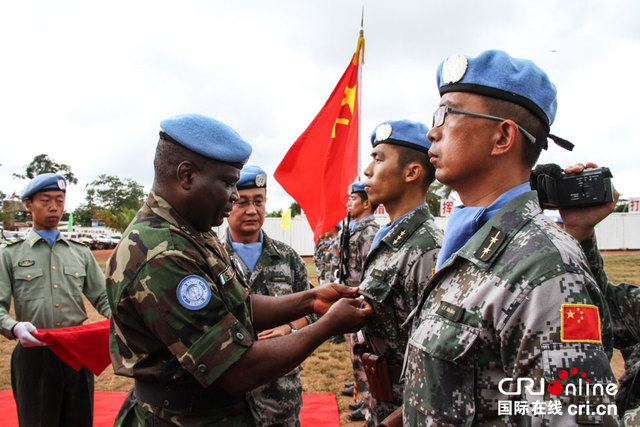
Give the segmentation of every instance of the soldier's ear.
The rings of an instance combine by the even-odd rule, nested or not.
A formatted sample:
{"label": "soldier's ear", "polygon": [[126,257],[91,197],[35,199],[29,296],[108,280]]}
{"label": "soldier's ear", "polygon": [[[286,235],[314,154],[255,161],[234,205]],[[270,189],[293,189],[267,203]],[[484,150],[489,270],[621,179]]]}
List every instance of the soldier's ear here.
{"label": "soldier's ear", "polygon": [[190,190],[193,184],[195,168],[194,164],[191,161],[185,160],[178,165],[176,169],[176,177],[179,184],[184,190]]}

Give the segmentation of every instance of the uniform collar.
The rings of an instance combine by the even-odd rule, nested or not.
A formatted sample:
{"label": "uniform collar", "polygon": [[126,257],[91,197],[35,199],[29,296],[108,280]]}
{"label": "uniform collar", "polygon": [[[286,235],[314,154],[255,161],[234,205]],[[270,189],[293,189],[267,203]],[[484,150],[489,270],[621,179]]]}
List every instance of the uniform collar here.
{"label": "uniform collar", "polygon": [[510,240],[534,217],[542,212],[538,202],[537,191],[528,191],[515,198],[504,206],[487,222],[480,228],[458,252],[454,254],[440,267],[439,271],[451,265],[457,257],[462,257],[473,263],[482,270],[488,269],[496,257],[507,245]]}
{"label": "uniform collar", "polygon": [[410,211],[401,218],[398,221],[391,230],[380,242],[377,246],[378,248],[383,242],[395,250],[396,249],[421,226],[421,224],[430,219],[431,215],[426,204],[423,204]]}
{"label": "uniform collar", "polygon": [[205,238],[202,233],[195,229],[190,223],[186,221],[168,201],[151,190],[149,194],[148,198],[143,207],[143,211],[146,210],[162,218],[171,225],[182,230],[185,233],[198,240],[204,240]]}
{"label": "uniform collar", "polygon": [[[43,237],[38,234],[35,230],[36,229],[31,228],[25,237],[25,241],[27,241],[30,247],[33,247],[37,242],[41,240],[48,244]],[[62,237],[62,234],[60,233],[54,242],[54,244],[59,241],[61,241],[68,245],[69,243],[67,239]]]}

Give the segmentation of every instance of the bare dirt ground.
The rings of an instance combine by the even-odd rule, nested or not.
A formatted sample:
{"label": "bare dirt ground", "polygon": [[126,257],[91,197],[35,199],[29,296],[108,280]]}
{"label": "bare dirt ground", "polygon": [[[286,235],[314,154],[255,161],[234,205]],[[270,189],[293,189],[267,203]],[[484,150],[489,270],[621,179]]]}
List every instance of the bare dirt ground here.
{"label": "bare dirt ground", "polygon": [[[341,426],[361,426],[362,422],[350,422],[348,418],[349,410],[348,405],[353,399],[349,397],[340,396],[344,381],[349,380],[352,376],[347,343],[339,344],[333,344],[326,342],[313,353],[303,364],[302,376],[304,393],[336,393],[340,414]],[[640,251],[609,251],[603,253],[605,260],[605,267],[612,281],[616,283],[624,280],[630,283],[640,283]],[[115,375],[111,366],[95,379],[95,389],[99,391],[128,391],[132,386],[132,380],[127,378]],[[16,342],[0,336],[0,390],[6,390],[11,388],[10,377],[10,357]],[[615,350],[611,363],[616,379],[624,373],[624,363],[619,351]],[[104,320],[86,300],[85,305],[89,317],[87,323]],[[99,250],[93,252],[100,265],[103,267],[112,250]],[[315,283],[315,270],[311,257],[304,257],[310,272],[310,279]]]}

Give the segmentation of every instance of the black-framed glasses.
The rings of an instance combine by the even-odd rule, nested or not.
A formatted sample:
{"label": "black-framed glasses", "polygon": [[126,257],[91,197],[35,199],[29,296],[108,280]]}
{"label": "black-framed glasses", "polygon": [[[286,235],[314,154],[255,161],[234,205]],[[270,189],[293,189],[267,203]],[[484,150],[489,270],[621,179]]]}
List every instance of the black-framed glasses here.
{"label": "black-framed glasses", "polygon": [[252,200],[246,199],[242,199],[233,203],[233,205],[239,207],[237,208],[243,209],[248,208],[251,203],[256,209],[262,208],[265,204],[266,199],[256,199]]}
{"label": "black-framed glasses", "polygon": [[[453,108],[446,106],[441,106],[434,112],[433,116],[432,127],[439,127],[444,124],[447,113],[460,114],[466,115],[474,117],[482,118],[499,121],[503,121],[507,119],[494,116],[477,113]],[[532,134],[516,123],[517,127],[530,142],[535,143],[536,139]]]}

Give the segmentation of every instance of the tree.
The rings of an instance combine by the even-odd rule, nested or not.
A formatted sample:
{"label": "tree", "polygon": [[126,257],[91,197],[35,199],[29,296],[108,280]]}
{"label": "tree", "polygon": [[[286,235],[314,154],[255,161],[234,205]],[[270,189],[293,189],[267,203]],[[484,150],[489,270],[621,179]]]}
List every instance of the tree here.
{"label": "tree", "polygon": [[616,204],[614,211],[615,212],[629,212],[629,203],[628,199],[622,198],[620,198]]}
{"label": "tree", "polygon": [[128,226],[133,220],[137,214],[137,210],[124,207],[117,211],[103,210],[99,210],[95,215],[95,217],[101,220],[106,227],[113,229],[121,233],[125,231]]}
{"label": "tree", "polygon": [[26,164],[24,174],[20,174],[14,173],[13,176],[20,179],[32,179],[36,176],[45,173],[58,173],[66,178],[69,183],[73,184],[77,184],[78,180],[71,171],[70,165],[57,163],[52,159],[49,158],[47,154],[38,154],[27,166]]}
{"label": "tree", "polygon": [[291,216],[292,218],[302,213],[302,211],[300,207],[297,202],[294,201],[290,206],[289,209],[291,209]]}
{"label": "tree", "polygon": [[81,204],[73,211],[74,219],[74,225],[85,227],[90,227],[92,218],[95,216],[96,211],[95,207],[92,207],[85,204]]}
{"label": "tree", "polygon": [[116,176],[101,174],[97,179],[86,186],[86,199],[88,208],[96,208],[108,210],[114,212],[122,210],[124,208],[132,209],[136,211],[139,209],[144,201],[145,192],[143,186],[130,178],[121,179]]}
{"label": "tree", "polygon": [[266,214],[266,217],[282,217],[283,212],[282,209],[278,209],[274,211],[272,211]]}

